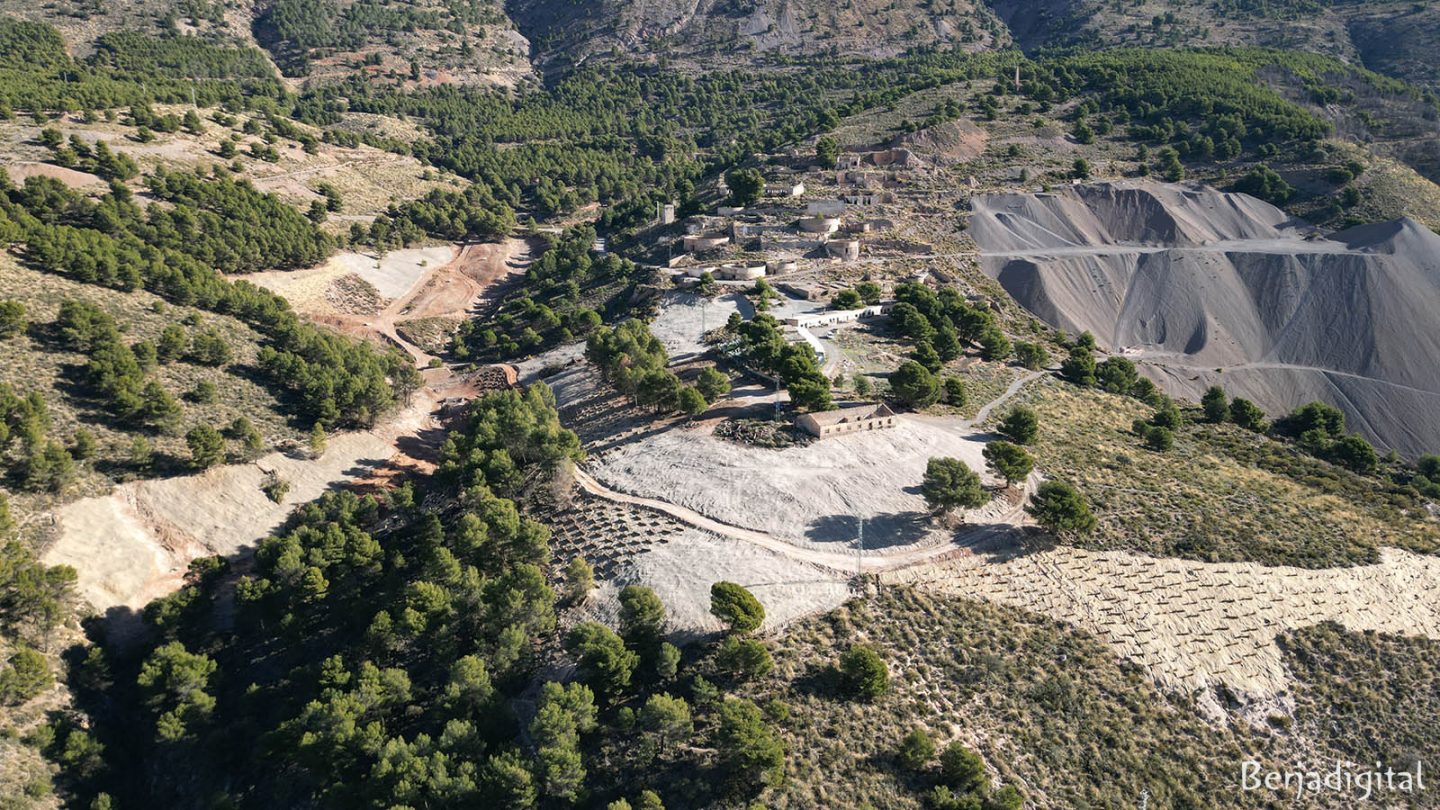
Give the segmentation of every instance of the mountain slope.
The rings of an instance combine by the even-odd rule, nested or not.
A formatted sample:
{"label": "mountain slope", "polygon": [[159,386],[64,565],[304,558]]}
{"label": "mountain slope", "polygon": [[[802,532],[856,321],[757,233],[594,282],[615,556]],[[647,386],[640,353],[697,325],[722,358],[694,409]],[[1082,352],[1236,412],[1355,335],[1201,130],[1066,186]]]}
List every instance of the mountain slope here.
{"label": "mountain slope", "polygon": [[1440,85],[1435,43],[1440,40],[1440,10],[1427,3],[1345,0],[1177,0],[1170,2],[1146,0],[1123,4],[1086,0],[991,0],[990,5],[1005,23],[1016,43],[1028,51],[1072,47],[1189,47],[1249,44],[1328,55],[1433,89]]}
{"label": "mountain slope", "polygon": [[887,56],[925,45],[955,45],[973,50],[1005,46],[1010,40],[995,16],[983,5],[965,0],[935,3],[924,0],[855,0],[841,4],[811,0],[597,0],[580,4],[568,0],[509,0],[508,11],[522,32],[536,44],[538,61],[549,66],[577,64],[595,55],[613,53],[634,57],[679,57],[704,67],[711,59],[750,60],[756,53],[803,54],[834,52],[850,55]]}
{"label": "mountain slope", "polygon": [[82,58],[94,52],[101,37],[127,31],[155,38],[192,37],[218,46],[261,49],[284,76],[316,82],[336,82],[359,76],[370,82],[407,88],[459,84],[508,87],[534,79],[527,40],[517,32],[497,0],[466,0],[462,2],[423,0],[401,4],[367,0],[249,0],[236,4],[143,0],[112,4],[75,0],[38,4],[0,0],[0,16],[45,23],[58,29],[71,55]]}

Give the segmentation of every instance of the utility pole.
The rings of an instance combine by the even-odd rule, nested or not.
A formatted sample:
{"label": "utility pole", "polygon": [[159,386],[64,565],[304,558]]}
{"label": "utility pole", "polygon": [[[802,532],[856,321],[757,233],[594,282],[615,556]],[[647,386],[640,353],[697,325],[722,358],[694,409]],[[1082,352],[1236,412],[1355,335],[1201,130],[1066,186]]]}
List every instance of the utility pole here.
{"label": "utility pole", "polygon": [[864,529],[865,521],[863,515],[857,515],[858,527],[857,560],[857,588],[860,584],[860,580],[863,576]]}

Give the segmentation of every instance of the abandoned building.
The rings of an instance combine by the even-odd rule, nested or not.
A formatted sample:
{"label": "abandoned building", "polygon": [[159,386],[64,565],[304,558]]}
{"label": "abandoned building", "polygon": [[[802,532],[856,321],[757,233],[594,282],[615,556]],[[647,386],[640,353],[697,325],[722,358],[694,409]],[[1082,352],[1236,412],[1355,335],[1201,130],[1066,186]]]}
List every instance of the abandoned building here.
{"label": "abandoned building", "polygon": [[853,239],[839,239],[826,242],[825,249],[828,255],[832,258],[847,262],[852,262],[859,259],[861,252],[861,244],[859,240]]}
{"label": "abandoned building", "polygon": [[799,197],[805,194],[806,188],[805,183],[789,181],[767,182],[764,187],[764,196],[772,198],[781,197]]}
{"label": "abandoned building", "polygon": [[840,217],[844,215],[846,208],[846,203],[841,200],[820,200],[807,203],[806,212],[806,217]]}
{"label": "abandoned building", "polygon": [[684,252],[689,253],[704,252],[724,246],[731,242],[731,236],[724,234],[696,234],[683,236],[682,245]]}
{"label": "abandoned building", "polygon": [[798,225],[801,232],[812,234],[830,235],[839,231],[842,225],[842,219],[838,217],[819,216],[799,218]]}
{"label": "abandoned building", "polygon": [[895,414],[887,405],[863,405],[831,411],[803,414],[796,418],[795,426],[819,438],[823,438],[853,432],[890,428],[894,426]]}
{"label": "abandoned building", "polygon": [[698,265],[687,268],[684,273],[691,278],[700,278],[706,273],[710,274],[713,279],[724,281],[753,281],[767,276],[767,265],[758,263],[726,263],[718,265]]}
{"label": "abandoned building", "polygon": [[893,303],[885,303],[848,310],[829,310],[824,312],[806,315],[793,316],[785,319],[784,323],[791,326],[807,328],[828,326],[864,320],[881,316],[888,313],[893,307]]}

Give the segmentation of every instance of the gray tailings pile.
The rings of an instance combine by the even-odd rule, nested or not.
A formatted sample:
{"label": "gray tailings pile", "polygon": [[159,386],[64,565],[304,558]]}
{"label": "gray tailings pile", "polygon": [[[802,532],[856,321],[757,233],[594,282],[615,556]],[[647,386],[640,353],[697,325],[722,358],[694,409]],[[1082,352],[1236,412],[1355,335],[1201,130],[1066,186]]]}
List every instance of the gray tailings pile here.
{"label": "gray tailings pile", "polygon": [[985,271],[1036,316],[1073,334],[1089,329],[1104,349],[1135,359],[1146,373],[1174,394],[1195,400],[1212,383],[1255,401],[1274,416],[1316,398],[1344,409],[1348,425],[1377,444],[1408,456],[1440,451],[1440,237],[1409,218],[1355,228],[1326,237],[1274,207],[1249,196],[1193,186],[1143,182],[1090,184],[1049,193],[976,196],[970,230],[981,250]]}

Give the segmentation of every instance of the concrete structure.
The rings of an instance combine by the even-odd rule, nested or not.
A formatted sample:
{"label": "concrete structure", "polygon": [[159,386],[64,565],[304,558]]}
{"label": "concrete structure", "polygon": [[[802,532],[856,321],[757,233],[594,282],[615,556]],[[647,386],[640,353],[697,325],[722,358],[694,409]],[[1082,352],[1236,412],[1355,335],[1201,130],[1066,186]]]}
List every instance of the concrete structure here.
{"label": "concrete structure", "polygon": [[837,410],[799,415],[795,420],[795,426],[819,438],[823,438],[855,432],[891,428],[895,423],[895,414],[884,404],[878,405],[865,405]]}
{"label": "concrete structure", "polygon": [[660,219],[662,225],[669,225],[674,223],[676,219],[676,205],[672,203],[666,204],[662,207]]}
{"label": "concrete structure", "polygon": [[734,216],[744,212],[746,209],[742,206],[719,206],[716,210],[717,215],[724,217]]}
{"label": "concrete structure", "polygon": [[887,314],[891,310],[892,304],[887,303],[850,310],[832,310],[819,313],[791,317],[784,320],[784,324],[798,328],[807,328],[822,327],[863,320]]}
{"label": "concrete structure", "polygon": [[684,232],[688,235],[699,235],[709,233],[721,233],[729,230],[731,223],[729,218],[704,215],[695,215],[684,219]]}
{"label": "concrete structure", "polygon": [[845,203],[858,207],[872,207],[878,205],[891,203],[895,202],[895,196],[892,192],[878,192],[856,193],[844,195],[843,199]]}
{"label": "concrete structure", "polygon": [[799,268],[799,263],[795,260],[772,260],[767,263],[767,272],[771,275],[779,275],[797,272]]}
{"label": "concrete structure", "polygon": [[716,280],[735,281],[753,281],[767,276],[767,267],[763,264],[749,264],[727,263],[719,265],[699,265],[686,268],[685,275],[692,278],[699,278],[707,272]]}
{"label": "concrete structure", "polygon": [[[827,300],[830,294],[825,287],[813,284],[780,283],[774,286],[781,292],[793,298],[809,301],[818,301]],[[798,318],[791,318],[796,323],[790,323],[793,327],[798,325]]]}
{"label": "concrete structure", "polygon": [[806,344],[810,346],[818,361],[823,368],[827,361],[827,353],[823,342],[809,330],[803,327],[796,327],[796,333]]}
{"label": "concrete structure", "polygon": [[761,252],[785,255],[804,256],[823,248],[824,240],[817,235],[807,235],[791,232],[770,230],[761,237]]}
{"label": "concrete structure", "polygon": [[739,240],[749,238],[757,238],[763,236],[766,230],[764,225],[757,223],[748,223],[736,222],[732,224],[731,233],[734,239]]}
{"label": "concrete structure", "polygon": [[858,239],[840,239],[830,241],[825,244],[826,253],[833,258],[848,262],[859,260],[862,245]]}
{"label": "concrete structure", "polygon": [[806,188],[805,183],[789,181],[780,181],[778,182],[766,182],[764,189],[764,196],[773,198],[786,197],[798,197],[804,195]]}
{"label": "concrete structure", "polygon": [[704,252],[730,244],[731,236],[723,234],[695,234],[685,236],[682,243],[683,249],[686,253]]}
{"label": "concrete structure", "polygon": [[807,203],[806,210],[806,215],[810,217],[839,217],[845,213],[846,205],[843,200],[820,200]]}
{"label": "concrete structure", "polygon": [[767,272],[766,265],[762,264],[747,265],[741,264],[726,264],[712,270],[712,275],[718,280],[745,281],[751,281],[766,277]]}
{"label": "concrete structure", "polygon": [[836,233],[842,225],[842,220],[838,217],[817,216],[801,218],[798,222],[799,228],[803,233],[826,235]]}

